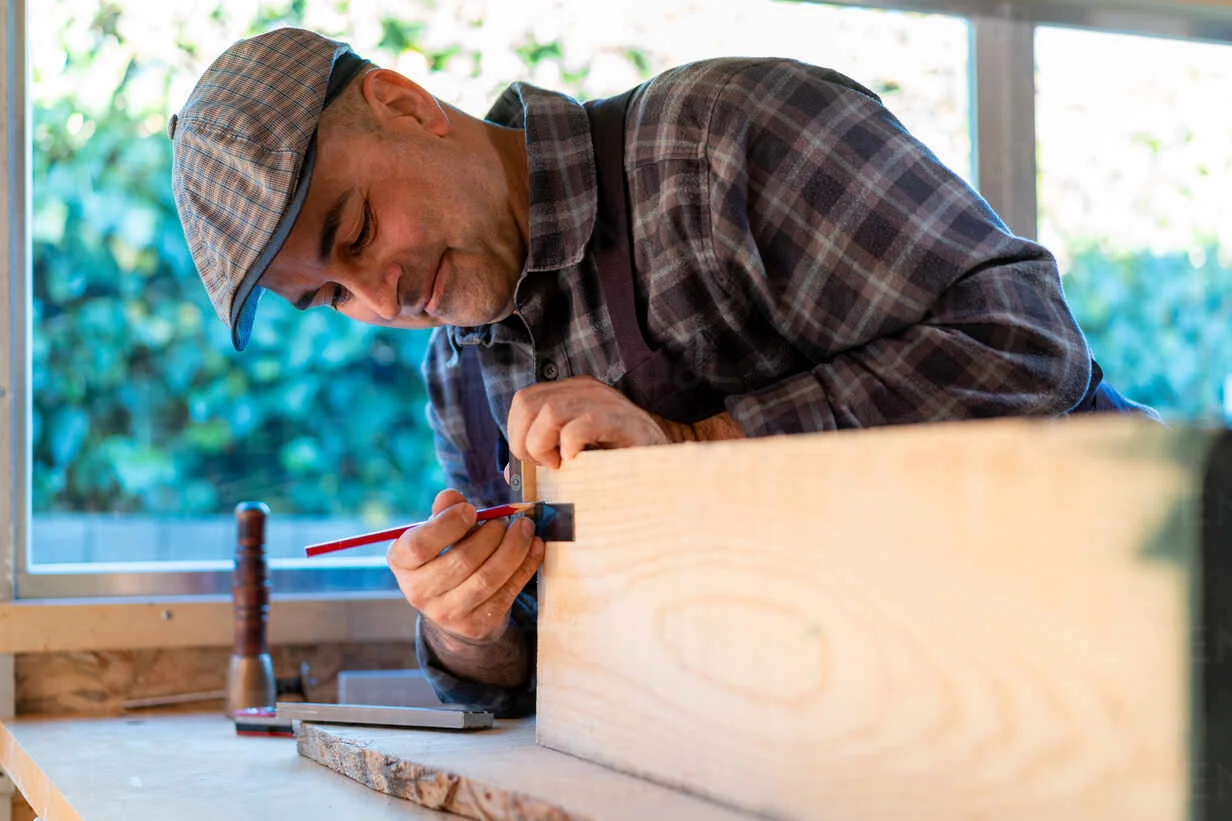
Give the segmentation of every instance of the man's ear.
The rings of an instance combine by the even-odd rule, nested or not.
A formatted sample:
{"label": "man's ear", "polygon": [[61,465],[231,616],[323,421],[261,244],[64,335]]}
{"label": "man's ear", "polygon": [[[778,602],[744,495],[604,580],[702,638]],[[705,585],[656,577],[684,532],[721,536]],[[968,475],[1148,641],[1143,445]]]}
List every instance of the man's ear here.
{"label": "man's ear", "polygon": [[395,71],[383,68],[370,70],[362,79],[360,90],[377,123],[383,127],[399,127],[413,121],[423,129],[437,136],[444,136],[450,130],[450,123],[447,113],[436,98],[419,85]]}

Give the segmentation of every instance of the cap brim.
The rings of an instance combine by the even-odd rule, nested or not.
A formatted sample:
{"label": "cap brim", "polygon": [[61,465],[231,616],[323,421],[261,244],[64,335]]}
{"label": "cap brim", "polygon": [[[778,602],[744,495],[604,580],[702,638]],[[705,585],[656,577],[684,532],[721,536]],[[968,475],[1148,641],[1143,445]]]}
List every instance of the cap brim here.
{"label": "cap brim", "polygon": [[238,351],[245,350],[249,342],[258,304],[265,289],[258,285],[259,280],[281,249],[294,226],[305,202],[315,164],[316,135],[314,134],[308,144],[295,190],[289,202],[264,249],[237,288],[232,302],[230,323],[233,347]]}

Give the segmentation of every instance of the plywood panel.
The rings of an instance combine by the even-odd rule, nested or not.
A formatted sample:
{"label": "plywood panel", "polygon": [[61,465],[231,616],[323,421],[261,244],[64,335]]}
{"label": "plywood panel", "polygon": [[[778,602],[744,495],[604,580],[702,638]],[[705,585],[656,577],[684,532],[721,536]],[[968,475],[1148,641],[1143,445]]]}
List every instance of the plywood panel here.
{"label": "plywood panel", "polygon": [[541,582],[538,739],[547,746],[778,817],[868,821],[905,818],[1082,821],[1182,821],[1189,802],[1189,622],[1201,471],[1210,436],[1119,419],[1058,422],[998,421],[587,453],[559,472],[540,472],[542,497],[575,503],[576,542],[550,544]]}
{"label": "plywood panel", "polygon": [[432,808],[483,821],[750,821],[751,816],[536,745],[532,719],[498,722],[494,729],[473,733],[433,732],[304,724],[297,725],[299,753],[376,790]]}
{"label": "plywood panel", "polygon": [[[224,690],[231,651],[229,647],[114,650],[87,652],[23,654],[16,658],[16,707],[19,716],[48,715],[116,716],[124,713],[126,701]],[[340,670],[407,669],[415,666],[414,644],[402,642],[377,643],[327,643],[270,647],[276,674],[283,679],[298,676],[301,663],[308,662],[310,675],[318,682],[308,690],[312,700],[334,701],[337,693],[337,676]],[[182,705],[186,711],[223,710],[222,698]]]}

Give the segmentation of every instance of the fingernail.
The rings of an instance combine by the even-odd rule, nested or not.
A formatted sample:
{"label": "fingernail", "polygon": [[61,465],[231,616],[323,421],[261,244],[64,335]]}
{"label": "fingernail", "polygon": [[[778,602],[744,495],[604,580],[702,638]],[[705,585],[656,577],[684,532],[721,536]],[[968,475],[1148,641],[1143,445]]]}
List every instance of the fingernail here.
{"label": "fingernail", "polygon": [[463,510],[463,514],[464,522],[468,525],[473,525],[477,519],[477,509],[471,505],[466,505]]}
{"label": "fingernail", "polygon": [[523,517],[525,518],[520,519],[518,525],[521,535],[528,538],[533,535],[535,528],[535,524],[533,520]]}

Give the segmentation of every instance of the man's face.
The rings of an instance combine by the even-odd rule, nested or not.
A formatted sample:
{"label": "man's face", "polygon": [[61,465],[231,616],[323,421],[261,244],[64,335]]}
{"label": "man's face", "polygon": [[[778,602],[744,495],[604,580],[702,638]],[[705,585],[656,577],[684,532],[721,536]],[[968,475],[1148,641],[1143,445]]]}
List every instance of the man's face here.
{"label": "man's face", "polygon": [[513,310],[513,291],[525,260],[525,241],[513,215],[501,167],[463,138],[443,111],[418,98],[408,101],[404,95],[425,93],[399,75],[381,77],[376,105],[385,106],[373,129],[356,129],[324,117],[318,132],[316,165],[304,206],[288,238],[259,283],[302,309],[327,305],[358,321],[391,327],[422,328],[445,324],[471,326],[501,320]]}

